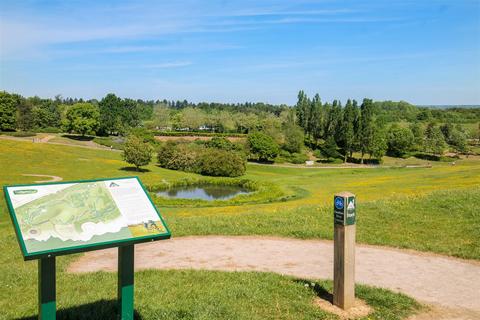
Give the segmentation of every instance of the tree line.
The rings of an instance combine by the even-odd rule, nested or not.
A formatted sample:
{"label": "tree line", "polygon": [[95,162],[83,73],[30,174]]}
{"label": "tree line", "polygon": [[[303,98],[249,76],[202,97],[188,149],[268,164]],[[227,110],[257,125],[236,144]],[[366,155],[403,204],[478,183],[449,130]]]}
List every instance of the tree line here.
{"label": "tree line", "polygon": [[[387,153],[394,156],[401,156],[413,151],[422,151],[440,156],[449,145],[459,152],[467,152],[467,134],[460,124],[454,125],[449,118],[443,125],[438,125],[431,117],[423,118],[424,110],[420,108],[413,119],[409,111],[415,110],[415,107],[404,102],[398,102],[396,109],[393,102],[375,102],[371,99],[364,98],[360,106],[356,100],[348,99],[344,107],[339,100],[323,103],[317,93],[311,100],[301,89],[298,95],[298,99],[295,109],[298,124],[303,128],[308,144],[314,148],[318,147],[323,150],[323,154],[330,158],[335,158],[341,155],[346,162],[357,151],[360,155],[360,162],[363,163],[366,154],[373,158],[380,159]],[[405,120],[410,119],[409,123],[402,126],[397,122],[391,122],[392,116],[396,119],[401,118]],[[392,112],[402,110],[406,111],[401,117],[385,113],[385,109]],[[426,122],[420,120],[431,120]]]}
{"label": "tree line", "polygon": [[480,108],[466,108],[434,109],[415,106],[404,101],[375,101],[365,98],[361,103],[350,99],[343,105],[341,101],[323,102],[318,94],[311,98],[300,90],[297,103],[293,106],[246,102],[237,104],[158,100],[148,100],[121,98],[113,94],[108,94],[100,100],[88,100],[57,97],[50,99],[36,97],[23,97],[17,94],[0,92],[0,130],[42,131],[78,133],[84,135],[115,135],[126,136],[135,128],[145,128],[152,131],[173,131],[194,132],[205,131],[219,133],[249,134],[261,132],[272,138],[275,144],[287,153],[299,153],[304,144],[327,158],[341,158],[346,161],[358,152],[361,163],[366,156],[379,159],[386,153],[397,156],[402,156],[411,152],[420,151],[439,155],[449,146],[460,152],[467,152],[466,137],[479,138],[467,132],[458,124],[466,122],[478,122],[480,118]]}

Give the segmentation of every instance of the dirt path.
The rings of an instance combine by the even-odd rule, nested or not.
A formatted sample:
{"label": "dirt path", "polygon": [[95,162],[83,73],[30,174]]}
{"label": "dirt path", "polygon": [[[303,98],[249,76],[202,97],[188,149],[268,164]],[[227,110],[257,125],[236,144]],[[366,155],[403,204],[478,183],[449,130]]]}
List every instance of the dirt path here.
{"label": "dirt path", "polygon": [[49,182],[53,182],[62,181],[63,179],[62,177],[51,175],[33,174],[22,174],[22,176],[42,177],[47,178],[49,178],[46,180],[44,179],[42,180],[33,181],[36,183]]}
{"label": "dirt path", "polygon": [[[207,236],[205,237],[184,237],[152,243],[137,245],[135,255],[135,266],[137,270],[153,268],[162,269],[182,269],[186,268],[237,271],[265,271],[307,278],[333,278],[333,249],[331,241],[313,240],[302,240],[271,237]],[[356,281],[360,283],[386,288],[407,294],[422,302],[437,305],[466,316],[470,314],[480,319],[480,262],[459,259],[413,251],[363,245],[358,245],[356,253]],[[68,267],[68,272],[116,271],[117,263],[117,252],[115,248],[87,253]],[[471,319],[467,317],[458,319]]]}

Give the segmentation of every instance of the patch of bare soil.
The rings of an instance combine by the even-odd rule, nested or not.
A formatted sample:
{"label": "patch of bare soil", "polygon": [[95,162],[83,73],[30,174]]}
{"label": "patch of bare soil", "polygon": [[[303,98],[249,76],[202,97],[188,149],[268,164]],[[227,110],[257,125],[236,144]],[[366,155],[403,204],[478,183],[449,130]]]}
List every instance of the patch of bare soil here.
{"label": "patch of bare soil", "polygon": [[[333,242],[323,240],[303,240],[287,238],[251,236],[196,236],[176,238],[168,240],[136,245],[135,254],[135,269],[199,269],[233,271],[258,271],[271,272],[309,279],[331,279],[333,275]],[[463,313],[465,309],[480,318],[480,264],[476,261],[466,260],[420,252],[367,245],[356,245],[356,282],[404,293],[424,303],[438,305]],[[68,268],[68,272],[117,271],[117,249],[109,249],[89,252],[72,263]]]}
{"label": "patch of bare soil", "polygon": [[327,312],[337,315],[341,319],[355,319],[364,317],[368,315],[373,312],[373,309],[369,306],[361,299],[355,299],[355,305],[351,308],[347,310],[344,310],[334,305],[329,299],[324,299],[319,297],[314,300],[314,304],[316,305],[321,309]]}

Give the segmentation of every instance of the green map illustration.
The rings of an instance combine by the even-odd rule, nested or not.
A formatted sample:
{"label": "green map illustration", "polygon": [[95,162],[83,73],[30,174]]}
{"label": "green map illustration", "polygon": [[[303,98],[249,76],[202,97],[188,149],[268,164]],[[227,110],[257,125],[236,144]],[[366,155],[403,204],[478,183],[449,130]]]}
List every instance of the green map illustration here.
{"label": "green map illustration", "polygon": [[[104,181],[95,181],[97,182],[80,183],[69,185],[64,188],[24,204],[15,209],[16,216],[26,248],[28,252],[35,252],[117,240],[127,239],[141,236],[158,234],[166,230],[160,219],[150,220],[129,225],[127,220],[119,210],[118,206]],[[119,187],[114,182],[109,187]],[[14,190],[14,194],[21,195],[21,193]]]}

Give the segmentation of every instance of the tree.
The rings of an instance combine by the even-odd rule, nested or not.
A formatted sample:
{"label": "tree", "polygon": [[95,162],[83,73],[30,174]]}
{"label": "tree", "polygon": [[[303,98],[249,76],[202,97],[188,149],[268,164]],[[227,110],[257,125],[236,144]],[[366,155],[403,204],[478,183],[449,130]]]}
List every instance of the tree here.
{"label": "tree", "polygon": [[466,153],[468,150],[467,139],[465,133],[460,130],[456,129],[453,129],[450,133],[450,137],[448,143],[453,146],[456,151],[460,153]]}
{"label": "tree", "polygon": [[25,99],[21,99],[17,107],[17,127],[22,130],[25,131],[32,129],[34,124],[33,113],[33,108],[31,103]]}
{"label": "tree", "polygon": [[342,148],[344,157],[344,162],[346,162],[349,155],[351,156],[354,150],[355,138],[355,123],[357,115],[358,110],[356,106],[349,99],[345,107],[343,114],[343,118],[341,124],[341,129],[339,132],[339,146]]}
{"label": "tree", "polygon": [[361,156],[361,163],[363,164],[364,155],[371,151],[376,128],[375,129],[374,107],[373,103],[371,99],[364,99],[362,104],[360,108],[361,112],[359,127],[358,138],[360,148]]}
{"label": "tree", "polygon": [[308,117],[309,103],[307,95],[305,94],[303,90],[300,90],[298,94],[298,100],[296,106],[296,110],[297,118],[299,126],[303,128],[307,134],[308,136],[308,127],[307,129]]}
{"label": "tree", "polygon": [[424,147],[426,152],[430,152],[434,154],[435,155],[441,155],[443,152],[446,146],[444,137],[441,130],[436,126],[432,123],[430,123],[425,131],[425,138]]}
{"label": "tree", "polygon": [[169,108],[162,104],[161,105],[157,105],[154,107],[153,114],[153,124],[156,128],[160,129],[164,129],[170,126],[171,125],[170,112]]}
{"label": "tree", "polygon": [[42,128],[53,127],[58,128],[61,123],[61,116],[60,111],[57,104],[52,101],[53,100],[47,99],[41,99],[37,98],[39,99],[34,99],[32,112],[34,121],[34,126],[38,128]]}
{"label": "tree", "polygon": [[137,171],[140,171],[140,167],[144,166],[149,164],[152,158],[153,149],[149,143],[146,143],[139,137],[133,135],[128,137],[125,143],[124,148],[122,155],[123,158],[127,163],[135,165]]}
{"label": "tree", "polygon": [[292,153],[296,153],[300,152],[304,143],[304,132],[299,126],[294,123],[290,123],[284,126],[284,140],[283,149]]}
{"label": "tree", "polygon": [[415,121],[414,123],[410,124],[410,128],[412,133],[414,137],[414,144],[413,148],[416,150],[421,150],[423,149],[424,141],[424,130],[422,126],[419,122]]}
{"label": "tree", "polygon": [[377,127],[374,133],[369,152],[371,157],[373,157],[376,159],[381,160],[382,158],[385,154],[387,150],[387,142],[385,136],[384,130],[380,129],[382,128]]}
{"label": "tree", "polygon": [[279,148],[273,139],[273,138],[261,132],[257,131],[248,135],[247,141],[250,153],[260,161],[271,161],[276,158],[279,152]]}
{"label": "tree", "polygon": [[83,136],[87,134],[91,135],[95,135],[100,125],[99,120],[100,115],[99,111],[97,107],[89,103],[76,103],[67,110],[66,115],[63,126],[66,132],[73,132],[81,134]]}
{"label": "tree", "polygon": [[340,155],[338,151],[338,147],[333,136],[329,136],[324,143],[321,150],[323,155],[329,159],[331,159],[338,158]]}
{"label": "tree", "polygon": [[16,122],[16,115],[18,100],[19,100],[17,96],[8,93],[4,91],[0,91],[0,130],[4,131],[5,130],[15,130]]}
{"label": "tree", "polygon": [[100,117],[100,132],[107,134],[111,134],[118,133],[119,129],[118,126],[122,123],[121,118],[120,112],[122,107],[122,100],[114,94],[110,93],[105,96],[99,103]]}
{"label": "tree", "polygon": [[401,156],[412,149],[414,142],[415,138],[412,132],[409,128],[402,128],[395,124],[391,126],[391,127],[388,133],[387,140],[389,154],[390,153],[395,156]]}
{"label": "tree", "polygon": [[198,130],[199,127],[205,124],[206,116],[205,118],[205,113],[200,109],[195,108],[191,107],[184,108],[181,113],[179,126],[182,128],[187,128],[190,130]]}

